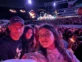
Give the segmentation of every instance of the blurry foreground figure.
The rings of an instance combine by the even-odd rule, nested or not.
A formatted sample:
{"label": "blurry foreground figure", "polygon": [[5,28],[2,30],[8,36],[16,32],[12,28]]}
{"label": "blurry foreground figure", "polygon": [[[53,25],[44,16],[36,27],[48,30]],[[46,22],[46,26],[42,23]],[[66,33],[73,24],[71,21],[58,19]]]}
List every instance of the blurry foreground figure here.
{"label": "blurry foreground figure", "polygon": [[3,61],[4,62],[37,62],[35,60],[29,59],[12,59]]}

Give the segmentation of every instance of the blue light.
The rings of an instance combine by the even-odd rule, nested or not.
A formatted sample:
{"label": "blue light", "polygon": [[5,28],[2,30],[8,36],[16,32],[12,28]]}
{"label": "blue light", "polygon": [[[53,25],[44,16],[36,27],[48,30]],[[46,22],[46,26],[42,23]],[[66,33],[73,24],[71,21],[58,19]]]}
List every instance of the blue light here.
{"label": "blue light", "polygon": [[53,5],[56,6],[56,3],[54,1]]}
{"label": "blue light", "polygon": [[28,3],[31,4],[32,4],[32,0],[28,0]]}

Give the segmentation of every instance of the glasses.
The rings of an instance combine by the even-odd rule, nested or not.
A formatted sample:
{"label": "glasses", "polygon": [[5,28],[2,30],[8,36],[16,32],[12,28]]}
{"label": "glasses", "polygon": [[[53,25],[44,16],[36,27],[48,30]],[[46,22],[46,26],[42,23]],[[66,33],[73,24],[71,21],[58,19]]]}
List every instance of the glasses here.
{"label": "glasses", "polygon": [[50,33],[47,33],[43,34],[39,34],[39,38],[48,37],[50,37]]}

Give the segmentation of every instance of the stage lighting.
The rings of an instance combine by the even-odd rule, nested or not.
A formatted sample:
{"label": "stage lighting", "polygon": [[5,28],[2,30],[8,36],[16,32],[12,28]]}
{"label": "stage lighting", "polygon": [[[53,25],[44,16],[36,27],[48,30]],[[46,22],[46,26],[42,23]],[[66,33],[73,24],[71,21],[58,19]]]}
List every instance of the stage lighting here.
{"label": "stage lighting", "polygon": [[28,3],[31,4],[32,4],[32,0],[28,0]]}
{"label": "stage lighting", "polygon": [[22,9],[20,9],[21,14],[22,13],[26,13],[26,11]]}
{"label": "stage lighting", "polygon": [[55,1],[53,4],[54,8],[56,5]]}
{"label": "stage lighting", "polygon": [[9,9],[9,11],[13,13],[17,13],[18,12],[14,9]]}
{"label": "stage lighting", "polygon": [[34,10],[30,10],[32,11],[29,11],[29,14],[31,18],[35,18],[36,16],[36,14]]}

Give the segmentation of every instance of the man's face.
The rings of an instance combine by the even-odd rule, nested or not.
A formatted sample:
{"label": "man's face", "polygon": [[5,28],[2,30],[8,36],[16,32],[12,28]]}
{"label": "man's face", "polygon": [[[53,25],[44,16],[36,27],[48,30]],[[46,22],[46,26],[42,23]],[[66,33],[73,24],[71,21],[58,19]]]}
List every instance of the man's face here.
{"label": "man's face", "polygon": [[22,33],[23,34],[24,29],[24,25],[19,22],[17,22],[15,23],[11,24],[13,25],[9,25],[10,34],[13,35],[13,36],[18,38],[21,37]]}

